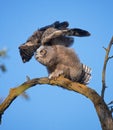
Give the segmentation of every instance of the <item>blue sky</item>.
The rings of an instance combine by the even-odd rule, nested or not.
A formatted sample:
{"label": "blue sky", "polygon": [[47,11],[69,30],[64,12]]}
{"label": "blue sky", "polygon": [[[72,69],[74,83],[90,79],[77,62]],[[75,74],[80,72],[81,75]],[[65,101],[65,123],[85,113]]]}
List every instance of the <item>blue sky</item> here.
{"label": "blue sky", "polygon": [[[26,41],[29,36],[36,30],[41,27],[52,23],[57,20],[62,21],[69,21],[70,27],[74,28],[75,27],[88,30],[92,35],[89,37],[79,38],[75,37],[75,42],[72,48],[74,48],[79,56],[82,62],[92,68],[92,78],[90,82],[89,86],[94,89],[100,94],[101,90],[101,76],[105,52],[102,46],[107,47],[108,44],[113,34],[113,7],[112,9],[113,1],[109,0],[101,1],[102,0],[95,1],[85,0],[87,1],[79,0],[59,0],[55,1],[49,0],[21,0],[17,1],[13,0],[5,1],[0,0],[0,49],[4,48],[8,48],[8,57],[1,61],[7,66],[7,73],[0,73],[0,96],[4,98],[8,95],[9,89],[17,86],[26,81],[27,74],[30,78],[43,77],[47,76],[47,72],[45,67],[38,63],[33,57],[31,61],[24,64],[21,59],[18,50],[18,46]],[[89,130],[99,130],[101,129],[98,118],[95,111],[94,107],[91,101],[80,94],[65,90],[61,88],[55,86],[45,85],[38,85],[26,91],[30,97],[30,101],[27,101],[21,97],[21,96],[17,98],[5,112],[3,116],[3,122],[1,126],[0,126],[2,130],[8,130],[6,129],[14,130],[25,129],[29,130],[34,129],[45,130],[73,130],[77,129],[82,130],[86,129]],[[112,81],[113,69],[113,60],[110,60],[108,65],[107,72],[107,85],[108,87],[105,94],[106,102],[110,102],[113,98],[113,85]],[[113,55],[113,49],[111,49],[111,55]]]}

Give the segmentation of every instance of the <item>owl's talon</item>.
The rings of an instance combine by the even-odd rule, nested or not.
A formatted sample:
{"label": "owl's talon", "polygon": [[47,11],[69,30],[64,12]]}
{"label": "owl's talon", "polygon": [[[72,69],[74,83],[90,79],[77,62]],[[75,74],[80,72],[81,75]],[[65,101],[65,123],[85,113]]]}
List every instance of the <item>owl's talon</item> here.
{"label": "owl's talon", "polygon": [[57,71],[53,73],[52,72],[49,76],[49,79],[55,79],[64,73],[63,72],[61,69],[61,71]]}

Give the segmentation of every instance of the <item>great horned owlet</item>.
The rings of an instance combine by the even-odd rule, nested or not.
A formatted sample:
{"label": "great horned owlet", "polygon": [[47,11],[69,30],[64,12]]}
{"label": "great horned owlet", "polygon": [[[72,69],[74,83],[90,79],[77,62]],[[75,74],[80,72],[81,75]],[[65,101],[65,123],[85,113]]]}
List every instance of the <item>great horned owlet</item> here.
{"label": "great horned owlet", "polygon": [[64,47],[66,46],[58,45],[54,45],[50,46],[42,45],[36,50],[35,57],[37,61],[46,66],[49,74],[49,79],[54,78],[59,76],[62,75],[67,78],[73,81],[80,82],[78,83],[86,84],[88,83],[91,76],[91,69],[85,65],[81,63],[76,53],[70,48]]}

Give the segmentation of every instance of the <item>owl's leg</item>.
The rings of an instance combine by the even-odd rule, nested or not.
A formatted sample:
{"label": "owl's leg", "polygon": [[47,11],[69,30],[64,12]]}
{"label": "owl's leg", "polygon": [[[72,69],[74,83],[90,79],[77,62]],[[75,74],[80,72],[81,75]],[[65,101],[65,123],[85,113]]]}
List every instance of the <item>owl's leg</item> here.
{"label": "owl's leg", "polygon": [[57,70],[57,69],[49,75],[49,79],[56,78],[61,75],[63,74],[63,70]]}

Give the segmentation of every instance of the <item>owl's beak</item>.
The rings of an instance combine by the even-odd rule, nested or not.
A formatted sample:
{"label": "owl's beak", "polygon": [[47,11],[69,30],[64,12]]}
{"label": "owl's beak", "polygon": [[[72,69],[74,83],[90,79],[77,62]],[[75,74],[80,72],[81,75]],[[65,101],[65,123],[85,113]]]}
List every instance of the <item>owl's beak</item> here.
{"label": "owl's beak", "polygon": [[36,52],[35,57],[38,61],[39,57],[39,56]]}
{"label": "owl's beak", "polygon": [[35,57],[38,61],[41,56],[39,52],[37,51],[36,50],[34,57],[35,55]]}

